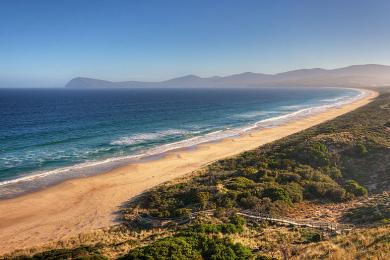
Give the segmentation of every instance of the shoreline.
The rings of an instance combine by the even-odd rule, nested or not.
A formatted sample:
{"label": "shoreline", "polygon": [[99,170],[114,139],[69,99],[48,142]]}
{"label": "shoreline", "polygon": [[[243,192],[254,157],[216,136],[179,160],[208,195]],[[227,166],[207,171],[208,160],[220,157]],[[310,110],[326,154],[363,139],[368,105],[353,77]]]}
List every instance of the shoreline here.
{"label": "shoreline", "polygon": [[123,204],[135,196],[157,185],[186,175],[214,161],[235,155],[303,130],[349,112],[370,102],[378,93],[371,90],[361,90],[367,93],[365,97],[340,106],[336,107],[271,128],[265,128],[249,132],[233,138],[227,138],[214,142],[198,144],[194,149],[179,149],[166,152],[159,159],[127,165],[110,171],[104,174],[69,180],[50,187],[14,198],[0,201],[0,255],[20,248],[38,246],[45,243],[59,240],[98,228],[105,227],[118,223],[117,218],[117,212]]}
{"label": "shoreline", "polygon": [[189,149],[195,149],[199,145],[218,142],[224,139],[231,138],[238,138],[243,135],[256,131],[268,128],[274,128],[295,120],[300,120],[305,117],[309,117],[332,108],[336,108],[363,98],[366,94],[365,90],[354,88],[339,88],[342,89],[351,89],[360,93],[354,97],[330,99],[337,102],[325,104],[308,106],[303,106],[298,110],[280,114],[269,118],[265,118],[258,121],[245,124],[231,128],[227,128],[210,132],[202,135],[195,136],[185,139],[159,145],[134,154],[130,154],[105,158],[98,160],[88,161],[30,174],[13,179],[2,181],[0,183],[0,201],[15,198],[45,189],[49,187],[57,185],[68,180],[88,177],[106,173],[118,168],[133,164],[142,163],[161,158],[167,153]]}

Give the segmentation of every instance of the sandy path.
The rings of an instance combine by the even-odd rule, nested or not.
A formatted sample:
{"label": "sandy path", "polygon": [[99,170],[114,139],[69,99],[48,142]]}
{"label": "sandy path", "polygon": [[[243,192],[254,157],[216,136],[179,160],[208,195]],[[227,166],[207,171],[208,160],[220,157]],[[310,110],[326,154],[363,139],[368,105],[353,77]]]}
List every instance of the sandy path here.
{"label": "sandy path", "polygon": [[48,242],[61,239],[98,228],[113,225],[117,216],[117,212],[121,205],[134,196],[154,186],[189,173],[210,162],[248,150],[253,149],[259,146],[305,129],[353,110],[367,103],[379,94],[373,91],[367,91],[368,95],[364,98],[339,108],[334,108],[318,114],[285,125],[270,129],[259,130],[235,139],[228,139],[215,143],[204,144],[190,151],[175,151],[170,153],[158,160],[126,166],[101,175],[67,181],[58,185],[13,199],[0,201],[0,255],[16,249],[35,246]]}

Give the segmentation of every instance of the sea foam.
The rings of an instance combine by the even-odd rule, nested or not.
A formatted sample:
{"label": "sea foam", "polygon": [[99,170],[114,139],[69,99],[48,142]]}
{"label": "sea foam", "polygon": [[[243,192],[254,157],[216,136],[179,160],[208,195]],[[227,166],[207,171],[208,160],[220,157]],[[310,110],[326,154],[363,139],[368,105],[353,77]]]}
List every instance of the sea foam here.
{"label": "sea foam", "polygon": [[111,142],[110,144],[113,145],[132,145],[154,140],[158,140],[168,136],[182,136],[188,134],[189,132],[185,130],[175,129],[170,129],[163,131],[159,132],[147,133],[142,133],[136,134],[129,136],[125,136]]}

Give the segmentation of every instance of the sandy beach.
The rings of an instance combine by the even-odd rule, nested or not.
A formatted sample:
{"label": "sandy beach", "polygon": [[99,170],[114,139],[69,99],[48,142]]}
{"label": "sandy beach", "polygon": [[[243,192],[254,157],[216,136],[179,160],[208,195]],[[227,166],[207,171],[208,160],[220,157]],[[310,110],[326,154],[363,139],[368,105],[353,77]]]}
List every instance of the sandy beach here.
{"label": "sandy beach", "polygon": [[351,111],[370,102],[379,93],[366,89],[367,95],[363,98],[337,108],[333,108],[317,114],[273,128],[256,130],[236,138],[225,139],[218,142],[199,145],[194,149],[173,151],[156,160],[128,165],[97,176],[69,180],[57,185],[12,199],[0,201],[0,255],[17,249],[38,246],[53,241],[64,239],[91,230],[116,224],[118,216],[118,211],[124,203],[133,197],[157,185],[188,174],[199,168],[216,160],[235,155],[308,128]]}

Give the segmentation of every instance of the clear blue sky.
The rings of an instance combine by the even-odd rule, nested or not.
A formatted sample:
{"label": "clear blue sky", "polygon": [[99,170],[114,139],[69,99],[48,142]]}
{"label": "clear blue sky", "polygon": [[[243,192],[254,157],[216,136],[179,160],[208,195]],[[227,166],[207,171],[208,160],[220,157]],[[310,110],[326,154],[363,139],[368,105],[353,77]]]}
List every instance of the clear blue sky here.
{"label": "clear blue sky", "polygon": [[0,86],[61,86],[72,77],[83,76],[113,80],[159,80],[187,74],[196,74],[201,76],[222,75],[247,71],[272,73],[301,68],[320,67],[331,68],[353,64],[373,63],[390,64],[390,1],[384,0],[367,1],[353,0],[304,0],[278,1],[272,0],[244,1],[187,1],[183,0],[139,1],[135,0],[117,1],[68,0],[64,1],[42,0],[0,0]]}

